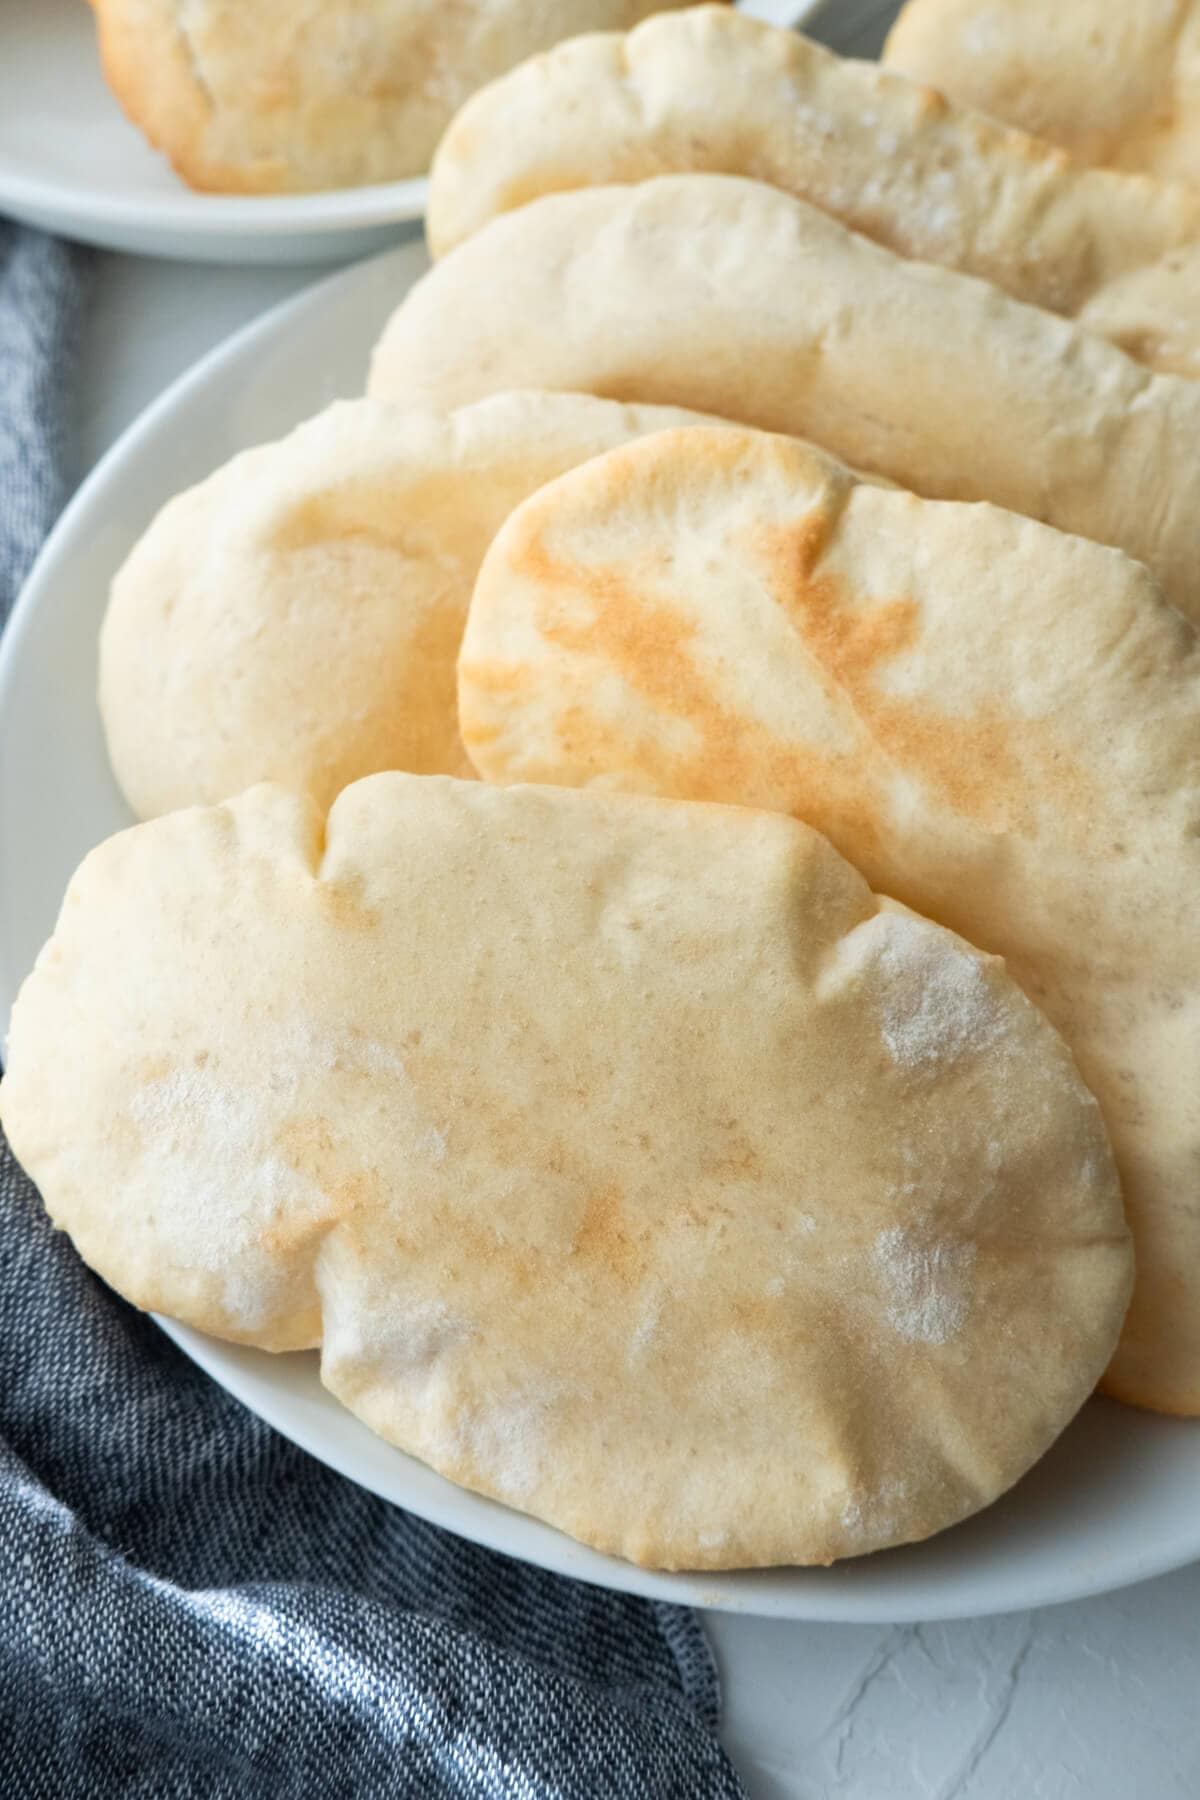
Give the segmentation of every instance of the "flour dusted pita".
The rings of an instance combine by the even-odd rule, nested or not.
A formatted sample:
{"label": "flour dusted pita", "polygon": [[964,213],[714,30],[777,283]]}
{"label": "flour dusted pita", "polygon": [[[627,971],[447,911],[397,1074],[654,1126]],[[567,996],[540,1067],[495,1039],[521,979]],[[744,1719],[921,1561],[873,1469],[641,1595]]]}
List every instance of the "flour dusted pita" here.
{"label": "flour dusted pita", "polygon": [[1194,0],[1059,0],[1054,6],[1030,0],[908,0],[888,39],[883,60],[904,74],[933,83],[963,101],[1062,145],[1083,161],[1200,184],[1200,5]]}
{"label": "flour dusted pita", "polygon": [[303,191],[391,180],[423,172],[444,125],[473,89],[559,39],[587,29],[622,28],[679,0],[338,0],[319,0],[300,9],[289,0],[93,0],[105,75],[128,115],[193,187],[247,193]]}
{"label": "flour dusted pita", "polygon": [[761,434],[699,431],[658,436],[589,464],[533,496],[502,529],[482,568],[460,659],[460,714],[466,747],[486,778],[591,784],[778,808],[818,826],[872,883],[992,950],[1063,1033],[1107,1115],[1137,1248],[1138,1286],[1121,1347],[1106,1379],[1113,1394],[1168,1411],[1200,1413],[1200,641],[1142,568],[1116,553],[989,507],[924,502],[896,491],[862,487],[804,447]]}
{"label": "flour dusted pita", "polygon": [[545,197],[490,223],[440,262],[404,299],[375,350],[370,391],[416,404],[457,405],[498,389],[525,386],[589,391],[618,399],[679,405],[810,439],[840,458],[931,497],[989,500],[1128,551],[1154,569],[1175,604],[1200,615],[1200,383],[1150,373],[1101,339],[968,276],[895,256],[800,200],[752,180],[693,173]]}
{"label": "flour dusted pita", "polygon": [[1078,320],[1153,368],[1200,376],[1200,195],[1184,186],[1075,165],[1060,149],[1011,130],[867,62],[843,60],[797,33],[766,25],[724,7],[709,6],[652,18],[627,34],[593,34],[567,42],[484,88],[459,113],[440,144],[432,171],[426,231],[435,254],[442,255],[494,217],[550,192],[687,171],[744,175],[782,187],[898,253],[981,276],[1019,299]]}
{"label": "flour dusted pita", "polygon": [[345,789],[328,816],[273,787],[130,829],[88,857],[14,1014],[2,1116],[14,1147],[84,1256],[131,1300],[241,1341],[282,1349],[321,1342],[323,1380],[370,1426],[451,1477],[635,1561],[672,1568],[825,1560],[928,1534],[988,1502],[1039,1455],[1087,1395],[1113,1346],[1129,1290],[1130,1251],[1101,1117],[1061,1040],[994,961],[872,892],[818,834],[768,813],[383,774]]}
{"label": "flour dusted pita", "polygon": [[474,577],[490,538],[514,506],[543,482],[630,437],[690,418],[673,409],[629,407],[579,394],[508,394],[451,413],[402,410],[367,401],[336,404],[282,440],[246,452],[162,509],[115,579],[101,635],[100,702],[113,768],[134,813],[145,818],[187,804],[216,801],[267,778],[308,790],[324,805],[348,782],[381,769],[470,774],[457,730],[454,665]]}

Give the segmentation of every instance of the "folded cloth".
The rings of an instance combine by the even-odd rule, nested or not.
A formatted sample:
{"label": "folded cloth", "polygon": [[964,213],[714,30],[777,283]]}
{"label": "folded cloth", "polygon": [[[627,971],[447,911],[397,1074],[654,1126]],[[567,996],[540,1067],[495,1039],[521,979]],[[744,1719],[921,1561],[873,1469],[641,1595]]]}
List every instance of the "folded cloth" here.
{"label": "folded cloth", "polygon": [[[699,1624],[688,1611],[610,1593],[528,1567],[456,1539],[352,1485],[279,1436],[200,1373],[146,1319],[113,1295],[50,1227],[32,1188],[3,1144],[0,1166],[0,1794],[19,1800],[229,1800],[508,1797],[518,1800],[735,1800],[743,1791],[715,1736],[719,1699],[715,1669]],[[0,613],[4,613],[62,497],[62,404],[85,291],[80,254],[39,235],[0,225]]]}
{"label": "folded cloth", "polygon": [[85,294],[83,253],[40,233],[22,230],[0,219],[0,627],[6,619],[19,586],[65,498],[63,470],[67,415]]}

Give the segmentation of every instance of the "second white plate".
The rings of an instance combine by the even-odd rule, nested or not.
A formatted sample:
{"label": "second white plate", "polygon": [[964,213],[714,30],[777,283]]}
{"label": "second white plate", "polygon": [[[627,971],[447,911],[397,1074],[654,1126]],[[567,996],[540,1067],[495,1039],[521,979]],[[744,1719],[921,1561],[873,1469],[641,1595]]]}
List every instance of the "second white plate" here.
{"label": "second white plate", "polygon": [[[278,435],[335,397],[361,392],[368,351],[390,309],[426,264],[421,248],[411,245],[336,276],[276,310],[217,350],[148,409],[93,473],[50,538],[0,645],[0,1021],[51,928],[69,875],[88,848],[131,821],[110,775],[95,702],[97,633],[111,576],[161,503],[244,447]],[[469,1538],[555,1570],[641,1594],[777,1617],[859,1621],[926,1620],[1023,1609],[1119,1587],[1200,1557],[1200,1423],[1173,1421],[1094,1400],[1031,1476],[989,1511],[930,1542],[823,1570],[787,1569],[702,1577],[654,1575],[584,1549],[550,1528],[456,1487],[372,1435],[324,1392],[312,1356],[269,1357],[169,1325],[164,1328],[219,1382],[314,1455],[381,1495]]]}
{"label": "second white plate", "polygon": [[[423,217],[428,189],[426,178],[311,194],[279,196],[227,196],[199,193],[188,188],[126,119],[104,81],[98,61],[92,12],[78,0],[0,0],[0,211],[59,234],[120,251],[209,262],[286,264],[341,260],[366,254],[395,240],[401,227]],[[814,10],[818,0],[746,0],[745,10],[775,23],[794,25]]]}

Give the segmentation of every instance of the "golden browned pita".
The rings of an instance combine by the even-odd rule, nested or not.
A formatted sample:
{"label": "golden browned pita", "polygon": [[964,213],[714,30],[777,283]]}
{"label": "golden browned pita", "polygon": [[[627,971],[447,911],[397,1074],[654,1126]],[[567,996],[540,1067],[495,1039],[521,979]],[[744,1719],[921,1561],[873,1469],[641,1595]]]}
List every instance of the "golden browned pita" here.
{"label": "golden browned pita", "polygon": [[85,1258],[130,1299],[236,1340],[280,1349],[321,1344],[323,1380],[371,1427],[449,1476],[626,1558],[666,1568],[823,1561],[926,1535],[988,1503],[1041,1453],[1087,1395],[1115,1342],[1132,1274],[1118,1185],[1099,1112],[1062,1041],[994,960],[873,893],[818,834],[772,814],[381,774],[344,790],[329,815],[273,787],[138,826],[93,851],[74,879],[56,931],[16,1003],[1,1103],[11,1143]]}
{"label": "golden browned pita", "polygon": [[965,275],[896,256],[798,199],[760,183],[727,176],[690,174],[548,196],[493,221],[435,266],[399,305],[375,350],[370,392],[416,405],[451,406],[512,386],[582,390],[617,399],[679,405],[810,439],[841,459],[934,498],[986,499],[1131,552],[1152,567],[1175,604],[1200,615],[1200,383],[1150,372],[1092,334]]}
{"label": "golden browned pita", "polygon": [[699,431],[653,437],[577,469],[528,500],[502,529],[481,570],[461,654],[459,696],[463,742],[487,779],[563,782],[778,808],[815,824],[879,887],[994,951],[1063,1033],[1104,1110],[1122,1175],[1139,1264],[1136,1297],[1106,1384],[1113,1394],[1171,1412],[1200,1413],[1200,640],[1142,567],[1114,552],[991,507],[936,503],[861,484],[805,447],[762,434]]}
{"label": "golden browned pita", "polygon": [[650,18],[627,34],[592,34],[566,42],[487,86],[467,102],[442,139],[432,169],[426,228],[432,251],[440,257],[497,215],[551,192],[688,171],[743,175],[781,187],[900,254],[983,276],[1017,298],[1078,320],[1152,368],[1200,376],[1200,195],[1183,185],[1075,165],[1060,149],[1003,126],[874,64],[840,59],[806,38],[716,5]]}

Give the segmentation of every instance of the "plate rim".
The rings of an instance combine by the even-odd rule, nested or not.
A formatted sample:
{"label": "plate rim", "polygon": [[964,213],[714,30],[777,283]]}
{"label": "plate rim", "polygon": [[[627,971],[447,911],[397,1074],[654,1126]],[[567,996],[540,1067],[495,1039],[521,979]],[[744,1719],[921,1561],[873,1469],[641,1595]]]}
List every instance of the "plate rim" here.
{"label": "plate rim", "polygon": [[[423,241],[412,238],[314,279],[299,292],[279,300],[230,333],[181,372],[139,410],[88,471],[62,509],[34,558],[0,633],[0,716],[3,711],[13,660],[39,602],[45,565],[53,562],[78,516],[87,509],[94,489],[103,485],[138,449],[143,438],[190,393],[204,385],[212,369],[262,337],[270,337],[277,326],[323,301],[326,292],[361,276],[364,270],[394,259],[426,256]],[[7,1028],[7,1013],[0,1022]]]}
{"label": "plate rim", "polygon": [[[473,1494],[429,1470],[447,1489],[551,1535],[560,1548],[554,1554],[517,1548],[492,1532],[487,1510],[465,1530],[419,1500],[400,1500],[351,1469],[310,1437],[306,1428],[280,1419],[274,1407],[247,1397],[241,1382],[211,1366],[231,1346],[160,1318],[160,1327],[213,1379],[276,1429],[343,1475],[440,1526],[516,1558],[610,1589],[741,1615],[829,1622],[887,1624],[994,1615],[1072,1601],[1120,1589],[1200,1560],[1200,1515],[1192,1539],[1133,1545],[1118,1565],[1091,1569],[1066,1557],[1032,1594],[1027,1583],[1009,1595],[981,1597],[971,1580],[947,1584],[938,1601],[905,1601],[903,1587],[891,1592],[872,1585],[819,1588],[816,1584],[792,1596],[773,1598],[754,1593],[754,1577],[813,1576],[812,1570],[664,1573],[605,1557],[602,1571],[587,1563],[599,1555],[543,1522]],[[144,442],[227,364],[277,337],[308,312],[323,312],[339,291],[374,278],[386,267],[396,271],[398,298],[410,269],[414,276],[424,260],[423,246],[412,240],[317,280],[262,313],[212,347],[140,411],[85,477],[42,546],[0,637],[0,724],[8,709],[10,689],[19,675],[25,641],[44,599],[54,592],[58,559],[67,554],[78,525],[91,514],[96,495],[142,455]],[[268,1352],[249,1352],[267,1366]],[[0,1006],[9,997],[0,989]]]}
{"label": "plate rim", "polygon": [[16,159],[0,151],[0,205],[122,231],[160,230],[194,235],[198,244],[208,237],[235,233],[306,235],[327,231],[368,230],[416,220],[424,216],[429,186],[428,174],[388,183],[286,195],[231,195],[200,192],[181,185],[180,193],[95,194],[82,201],[79,190],[64,179],[23,168]]}

